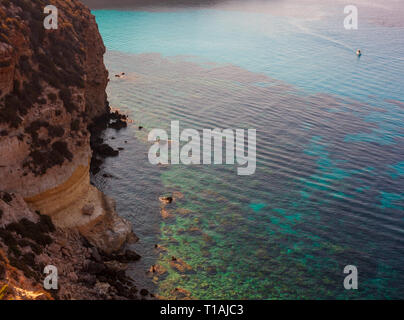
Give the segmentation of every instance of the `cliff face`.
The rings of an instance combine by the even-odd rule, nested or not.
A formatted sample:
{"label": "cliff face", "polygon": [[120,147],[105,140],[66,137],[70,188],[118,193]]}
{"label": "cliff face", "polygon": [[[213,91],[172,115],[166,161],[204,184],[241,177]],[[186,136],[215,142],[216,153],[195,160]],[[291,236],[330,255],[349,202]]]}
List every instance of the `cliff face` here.
{"label": "cliff face", "polygon": [[46,30],[42,24],[46,15],[42,12],[49,2],[41,0],[0,0],[0,186],[0,190],[17,194],[23,197],[31,210],[36,210],[51,217],[57,227],[79,229],[88,240],[106,252],[117,250],[131,237],[131,225],[116,215],[113,202],[89,183],[89,166],[92,154],[90,146],[90,133],[88,128],[95,118],[109,113],[105,90],[108,80],[108,73],[103,62],[105,48],[93,15],[83,4],[76,0],[56,0],[51,3],[58,8],[58,30]]}
{"label": "cliff face", "polygon": [[[135,238],[130,223],[116,215],[114,201],[90,184],[90,164],[92,157],[90,142],[90,128],[93,133],[106,126],[106,120],[120,117],[110,113],[105,90],[108,82],[108,73],[103,62],[105,49],[94,18],[89,10],[77,0],[55,0],[51,3],[58,8],[58,29],[46,30],[43,25],[44,8],[49,2],[41,0],[0,0],[0,299],[64,299],[138,298],[136,289],[125,275],[125,263],[139,259],[138,255],[130,250],[122,251],[124,243]],[[51,295],[43,290],[42,283],[44,277],[43,270],[45,265],[55,265],[58,269],[60,288]],[[99,139],[93,137],[92,144]]]}
{"label": "cliff face", "polygon": [[103,63],[104,46],[93,17],[89,11],[77,1],[59,1],[53,2],[59,10],[58,30],[45,30],[43,25],[45,1],[35,1],[15,0],[2,2],[0,13],[2,23],[0,31],[0,124],[1,140],[0,173],[2,177],[2,189],[20,193],[25,197],[31,197],[67,181],[79,165],[87,165],[91,156],[87,126],[93,118],[107,112],[106,95],[105,91],[108,74]]}

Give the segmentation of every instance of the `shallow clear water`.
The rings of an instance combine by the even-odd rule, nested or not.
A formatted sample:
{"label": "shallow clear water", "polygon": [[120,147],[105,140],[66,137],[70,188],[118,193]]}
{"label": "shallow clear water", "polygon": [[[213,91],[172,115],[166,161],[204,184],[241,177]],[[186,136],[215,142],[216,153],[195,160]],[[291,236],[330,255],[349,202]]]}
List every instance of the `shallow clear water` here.
{"label": "shallow clear water", "polygon": [[[113,174],[114,178],[93,177],[97,184],[116,199],[119,212],[131,220],[140,241],[134,247],[144,258],[132,270],[139,282],[164,297],[227,298],[268,299],[289,298],[402,298],[404,291],[404,154],[403,150],[404,82],[404,43],[402,27],[385,27],[371,21],[362,21],[358,31],[345,31],[342,26],[341,7],[331,7],[327,13],[316,18],[270,14],[259,10],[237,11],[220,9],[153,11],[135,11],[100,10],[94,12],[107,48],[106,62],[111,80],[108,89],[110,104],[129,113],[134,122],[128,129],[117,133],[112,130],[105,132],[112,146],[125,148],[118,158],[107,160],[103,171]],[[148,163],[147,132],[154,128],[169,129],[171,120],[179,120],[182,128],[257,128],[257,171],[253,176],[238,177],[235,167],[226,165],[154,167]],[[357,266],[359,273],[359,291],[346,291],[343,286],[343,267],[349,264]],[[175,193],[176,201],[162,212],[158,197]],[[160,276],[146,274],[151,265],[159,265],[167,271]],[[359,60],[355,55],[356,47],[365,53]],[[114,78],[120,72],[126,72],[125,78]]]}

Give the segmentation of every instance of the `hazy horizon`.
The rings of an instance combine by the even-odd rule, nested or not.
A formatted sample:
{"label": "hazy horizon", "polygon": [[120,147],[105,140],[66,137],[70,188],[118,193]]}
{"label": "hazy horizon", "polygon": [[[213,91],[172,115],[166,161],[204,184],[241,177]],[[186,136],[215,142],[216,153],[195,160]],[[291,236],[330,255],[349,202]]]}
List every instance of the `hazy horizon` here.
{"label": "hazy horizon", "polygon": [[323,1],[315,0],[253,0],[249,1],[235,0],[113,0],[83,0],[81,1],[93,10],[106,9],[114,9],[154,11],[166,10],[195,7],[226,10],[245,11],[255,11],[267,13],[276,16],[285,16],[309,19],[318,19],[335,15],[335,11],[332,11],[332,7],[340,4],[342,13],[345,5],[356,5],[359,10],[359,18],[372,23],[384,26],[395,27],[404,27],[404,3],[399,0],[374,1],[366,0],[327,0]]}

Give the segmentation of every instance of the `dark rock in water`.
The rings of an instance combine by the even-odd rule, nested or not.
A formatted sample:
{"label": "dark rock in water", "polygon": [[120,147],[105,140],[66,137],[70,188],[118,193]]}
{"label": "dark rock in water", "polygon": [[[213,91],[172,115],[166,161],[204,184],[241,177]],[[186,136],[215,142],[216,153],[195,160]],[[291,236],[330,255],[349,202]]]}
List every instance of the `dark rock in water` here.
{"label": "dark rock in water", "polygon": [[121,147],[118,148],[119,151],[123,151],[125,149]]}
{"label": "dark rock in water", "polygon": [[117,261],[122,263],[126,263],[138,261],[140,258],[141,260],[141,256],[134,251],[132,250],[127,249],[124,253],[114,254],[112,254],[108,255],[104,253],[104,259],[107,261],[113,261],[111,260]]}
{"label": "dark rock in water", "polygon": [[96,175],[101,169],[98,167],[94,167],[90,169],[91,173],[94,175]]}
{"label": "dark rock in water", "polygon": [[[119,150],[115,150],[104,142],[104,139],[102,138],[102,134],[108,127],[113,128],[117,130],[127,127],[127,116],[121,114],[117,111],[113,112],[109,112],[92,120],[94,121],[88,126],[88,128],[91,134],[90,137],[90,144],[93,151],[93,156],[91,160],[90,169],[91,173],[94,175],[98,173],[103,162],[103,159],[107,157],[114,157],[119,155]],[[110,138],[114,140],[114,137]]]}
{"label": "dark rock in water", "polygon": [[130,290],[128,289],[123,285],[119,282],[114,282],[113,285],[114,288],[116,289],[119,296],[126,297],[130,295]]}
{"label": "dark rock in water", "polygon": [[140,295],[145,296],[147,296],[149,294],[148,290],[144,289],[141,289],[140,291]]}
{"label": "dark rock in water", "polygon": [[105,141],[101,138],[95,138],[93,142],[96,144],[101,144]]}
{"label": "dark rock in water", "polygon": [[173,202],[173,197],[169,196],[165,197],[160,197],[160,201],[165,203],[170,204]]}
{"label": "dark rock in water", "polygon": [[125,258],[128,262],[133,261],[137,261],[142,257],[139,255],[135,252],[131,250],[126,250],[124,256]]}
{"label": "dark rock in water", "polygon": [[114,150],[113,148],[106,144],[100,144],[102,145],[95,146],[94,150],[95,150],[97,154],[103,157],[114,157],[119,155],[119,151],[118,150]]}
{"label": "dark rock in water", "polygon": [[135,252],[131,250],[126,250],[124,254],[114,256],[115,260],[116,260],[123,263],[127,263],[137,261],[142,257]]}
{"label": "dark rock in water", "polygon": [[117,279],[123,283],[129,285],[133,285],[133,279],[126,275],[125,270],[121,270],[117,272]]}
{"label": "dark rock in water", "polygon": [[111,121],[108,126],[111,128],[118,130],[122,129],[127,127],[127,121],[126,123],[127,117],[128,116],[120,114],[118,111],[113,112],[115,113],[110,113],[110,115],[109,116]]}
{"label": "dark rock in water", "polygon": [[100,167],[102,165],[103,161],[94,156],[93,156],[91,160],[90,167],[90,172],[94,175],[98,173],[101,170]]}
{"label": "dark rock in water", "polygon": [[109,118],[113,120],[127,120],[127,116],[119,113],[118,111],[114,111],[116,112],[112,112],[109,114]]}
{"label": "dark rock in water", "polygon": [[119,119],[115,121],[110,123],[108,126],[111,128],[116,129],[114,130],[119,130],[123,128],[126,128],[127,126],[127,122]]}
{"label": "dark rock in water", "polygon": [[136,295],[138,291],[136,287],[137,286],[133,286],[130,288],[130,292],[132,295]]}

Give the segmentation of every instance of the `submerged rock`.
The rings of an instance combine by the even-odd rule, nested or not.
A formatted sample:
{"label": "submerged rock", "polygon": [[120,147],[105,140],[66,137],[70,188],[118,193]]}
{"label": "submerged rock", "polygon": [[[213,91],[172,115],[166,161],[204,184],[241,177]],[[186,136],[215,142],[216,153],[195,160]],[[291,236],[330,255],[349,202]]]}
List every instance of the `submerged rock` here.
{"label": "submerged rock", "polygon": [[103,157],[114,157],[119,155],[119,151],[114,149],[105,143],[100,145],[95,146],[93,150],[100,156]]}
{"label": "submerged rock", "polygon": [[127,126],[127,122],[120,119],[119,119],[115,121],[114,121],[109,124],[109,127],[114,129],[119,130],[123,128],[126,128]]}
{"label": "submerged rock", "polygon": [[148,290],[144,289],[141,289],[140,291],[140,295],[145,296],[147,296],[149,294]]}
{"label": "submerged rock", "polygon": [[169,196],[165,196],[167,197],[160,197],[159,199],[162,203],[169,204],[173,202],[173,197]]}

